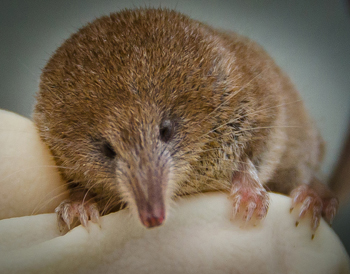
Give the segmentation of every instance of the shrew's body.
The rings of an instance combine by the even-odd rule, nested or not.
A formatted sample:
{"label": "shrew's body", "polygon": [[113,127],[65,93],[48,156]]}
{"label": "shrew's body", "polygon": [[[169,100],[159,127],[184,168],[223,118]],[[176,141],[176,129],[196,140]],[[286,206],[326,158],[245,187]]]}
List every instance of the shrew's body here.
{"label": "shrew's body", "polygon": [[[234,213],[244,210],[247,221],[254,215],[260,218],[265,217],[268,206],[268,197],[265,186],[271,190],[288,194],[294,189],[295,202],[302,202],[308,196],[313,196],[313,202],[305,210],[319,209],[315,203],[329,198],[328,192],[315,191],[311,184],[315,179],[323,153],[322,140],[306,112],[298,94],[288,79],[267,54],[255,43],[234,33],[225,33],[173,11],[157,9],[127,10],[97,19],[71,36],[54,54],[43,71],[34,116],[41,137],[51,150],[63,177],[69,184],[72,194],[70,201],[65,201],[57,210],[61,220],[68,225],[78,209],[83,225],[90,215],[96,220],[96,208],[92,201],[96,201],[100,212],[109,210],[122,201],[136,211],[145,227],[160,225],[166,217],[168,203],[173,196],[216,190],[227,190],[232,193]],[[324,203],[314,221],[318,222]]]}

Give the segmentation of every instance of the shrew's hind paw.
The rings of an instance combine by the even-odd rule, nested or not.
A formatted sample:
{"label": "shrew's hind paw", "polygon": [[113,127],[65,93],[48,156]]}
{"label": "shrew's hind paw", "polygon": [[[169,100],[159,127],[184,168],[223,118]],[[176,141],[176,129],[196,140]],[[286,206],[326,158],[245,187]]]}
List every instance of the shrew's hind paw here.
{"label": "shrew's hind paw", "polygon": [[307,185],[302,185],[294,189],[291,193],[292,203],[291,208],[291,212],[295,206],[300,205],[300,209],[296,223],[297,226],[300,220],[309,212],[311,213],[311,227],[314,232],[319,225],[321,217],[323,204],[322,200],[316,192]]}
{"label": "shrew's hind paw", "polygon": [[322,215],[326,221],[331,224],[336,214],[338,207],[338,201],[336,197],[331,196],[330,191],[325,190],[326,186],[318,186],[314,187],[313,184],[309,185],[303,184],[294,189],[291,193],[292,203],[291,208],[291,212],[296,206],[300,206],[300,209],[297,220],[296,224],[297,226],[299,222],[308,212],[311,216],[311,229],[315,232],[318,227],[320,223]]}

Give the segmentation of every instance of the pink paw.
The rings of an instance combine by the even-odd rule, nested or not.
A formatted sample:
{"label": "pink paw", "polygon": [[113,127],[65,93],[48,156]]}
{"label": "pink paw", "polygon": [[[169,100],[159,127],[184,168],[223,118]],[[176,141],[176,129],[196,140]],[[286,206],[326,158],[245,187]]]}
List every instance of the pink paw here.
{"label": "pink paw", "polygon": [[78,201],[64,200],[55,210],[57,216],[59,229],[62,233],[66,227],[69,229],[75,217],[77,217],[82,225],[86,228],[89,219],[95,223],[99,223],[99,213],[98,209],[97,204],[90,201],[82,202],[83,201]]}
{"label": "pink paw", "polygon": [[258,220],[264,219],[266,215],[268,210],[269,202],[269,198],[267,193],[265,189],[261,187],[261,188],[238,185],[234,185],[231,190],[230,198],[233,202],[233,219],[238,214],[243,214],[243,219],[248,223],[254,215]]}
{"label": "pink paw", "polygon": [[307,185],[301,185],[295,189],[291,192],[292,204],[290,211],[292,211],[296,205],[300,204],[300,210],[296,224],[297,225],[299,224],[299,220],[304,217],[307,212],[311,213],[311,228],[315,232],[319,225],[321,217],[324,216],[325,220],[330,224],[331,224],[336,214],[338,206],[338,200],[333,197],[321,198],[320,196],[314,189]]}

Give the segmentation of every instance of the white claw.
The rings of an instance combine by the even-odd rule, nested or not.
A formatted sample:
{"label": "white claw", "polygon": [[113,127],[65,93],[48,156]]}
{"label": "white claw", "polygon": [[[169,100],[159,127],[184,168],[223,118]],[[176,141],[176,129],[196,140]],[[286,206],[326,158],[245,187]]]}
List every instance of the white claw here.
{"label": "white claw", "polygon": [[298,217],[301,218],[303,217],[310,207],[310,206],[312,202],[312,199],[309,195],[304,201],[301,207],[300,212]]}
{"label": "white claw", "polygon": [[57,214],[57,221],[58,227],[60,232],[62,233],[67,225],[60,214]]}
{"label": "white claw", "polygon": [[79,205],[78,207],[79,219],[81,224],[85,227],[87,227],[88,223],[88,216],[86,211],[84,205]]}
{"label": "white claw", "polygon": [[338,203],[339,204],[337,199],[332,199],[328,205],[325,211],[325,217],[327,221],[328,221],[331,226],[333,221],[333,220],[337,212],[338,207]]}
{"label": "white claw", "polygon": [[312,230],[315,231],[316,231],[316,230],[318,227],[320,223],[320,215],[316,216],[315,215],[312,219]]}
{"label": "white claw", "polygon": [[245,218],[246,222],[249,222],[251,219],[257,206],[255,202],[250,202],[248,205]]}
{"label": "white claw", "polygon": [[232,214],[233,219],[237,214],[239,210],[241,199],[241,197],[237,196],[234,198],[234,202],[233,202],[234,204]]}
{"label": "white claw", "polygon": [[96,223],[100,226],[101,226],[100,222],[100,218],[98,217],[100,217],[98,209],[96,204],[91,204],[89,207],[90,218],[92,222]]}
{"label": "white claw", "polygon": [[63,213],[61,216],[61,217],[63,221],[67,226],[70,231],[70,223],[71,225],[70,219],[68,213]]}
{"label": "white claw", "polygon": [[71,212],[71,208],[72,208],[71,204],[64,204],[63,207],[63,209],[61,213],[61,216],[63,220],[67,225],[68,229],[70,229],[70,225],[73,221],[74,216],[73,215]]}

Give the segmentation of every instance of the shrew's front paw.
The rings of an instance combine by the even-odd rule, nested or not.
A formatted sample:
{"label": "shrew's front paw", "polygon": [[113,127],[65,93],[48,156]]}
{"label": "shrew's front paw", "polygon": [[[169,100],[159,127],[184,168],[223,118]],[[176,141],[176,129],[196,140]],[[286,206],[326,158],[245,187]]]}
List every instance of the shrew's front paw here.
{"label": "shrew's front paw", "polygon": [[239,214],[243,214],[243,219],[247,222],[251,220],[253,216],[259,220],[263,219],[266,215],[268,210],[269,202],[269,198],[268,194],[264,188],[253,187],[238,185],[232,187],[230,197],[233,203],[233,210],[232,214],[234,218]]}
{"label": "shrew's front paw", "polygon": [[242,215],[243,219],[248,222],[254,217],[258,220],[262,220],[267,214],[268,209],[269,205],[269,197],[267,192],[261,183],[258,177],[256,168],[249,159],[246,163],[240,164],[239,169],[233,176],[232,185],[230,195],[230,199],[232,199],[233,205],[233,217],[236,217],[238,215]]}
{"label": "shrew's front paw", "polygon": [[97,205],[94,201],[90,199],[90,200],[86,201],[80,200],[81,201],[73,200],[64,200],[55,210],[57,215],[58,225],[60,232],[63,232],[66,228],[70,229],[71,224],[72,224],[75,217],[79,217],[78,218],[81,224],[86,228],[88,223],[89,218],[93,223],[99,223],[99,213]]}

